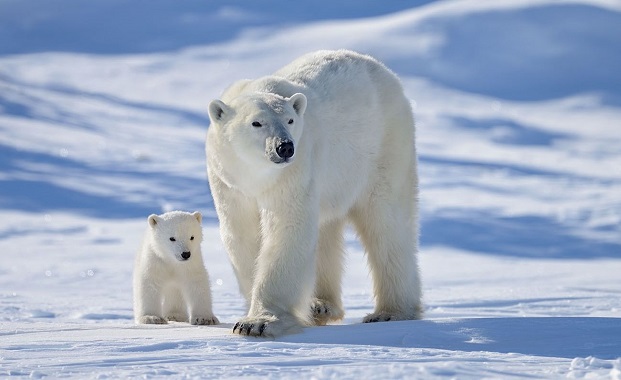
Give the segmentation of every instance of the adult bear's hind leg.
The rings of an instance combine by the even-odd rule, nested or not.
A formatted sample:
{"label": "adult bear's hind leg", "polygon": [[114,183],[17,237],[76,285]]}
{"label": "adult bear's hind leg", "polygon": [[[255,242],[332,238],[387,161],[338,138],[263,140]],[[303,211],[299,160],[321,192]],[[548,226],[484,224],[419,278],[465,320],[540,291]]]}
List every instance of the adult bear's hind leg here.
{"label": "adult bear's hind leg", "polygon": [[365,317],[363,322],[378,322],[396,320],[405,320],[420,319],[423,313],[421,287],[417,258],[417,235],[413,205],[409,203],[407,197],[388,200],[380,198],[372,199],[354,210],[351,216],[366,250],[373,280],[373,286],[376,304],[374,312]]}
{"label": "adult bear's hind leg", "polygon": [[311,305],[312,318],[315,325],[324,325],[331,321],[336,321],[344,318],[344,313],[341,296],[341,283],[343,271],[343,260],[344,256],[343,239],[344,222],[340,220],[329,222],[322,226],[319,232],[319,238],[317,248],[317,272],[315,290],[314,296]]}

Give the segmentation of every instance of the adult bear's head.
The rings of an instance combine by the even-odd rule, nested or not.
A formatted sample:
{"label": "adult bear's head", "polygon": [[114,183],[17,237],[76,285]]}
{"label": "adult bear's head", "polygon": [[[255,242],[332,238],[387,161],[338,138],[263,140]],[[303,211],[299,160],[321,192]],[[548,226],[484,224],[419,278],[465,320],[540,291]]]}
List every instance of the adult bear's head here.
{"label": "adult bear's head", "polygon": [[287,98],[272,93],[256,92],[239,96],[227,104],[220,100],[213,100],[209,106],[209,114],[212,124],[211,128],[217,128],[216,132],[223,138],[220,142],[226,142],[235,155],[252,166],[260,164],[261,160],[272,165],[285,166],[295,158],[296,144],[302,134],[303,124],[303,116],[306,109],[307,99],[304,94],[297,93]]}

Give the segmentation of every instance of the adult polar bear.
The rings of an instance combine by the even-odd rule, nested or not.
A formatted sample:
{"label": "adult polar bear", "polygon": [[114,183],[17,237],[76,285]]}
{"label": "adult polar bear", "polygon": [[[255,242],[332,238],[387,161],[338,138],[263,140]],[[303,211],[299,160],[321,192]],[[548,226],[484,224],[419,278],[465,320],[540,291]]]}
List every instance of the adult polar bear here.
{"label": "adult polar bear", "polygon": [[220,222],[221,235],[235,271],[241,291],[248,302],[248,313],[232,330],[238,334],[257,336],[276,336],[297,331],[301,326],[311,324],[321,325],[342,318],[341,283],[343,268],[343,230],[347,221],[352,222],[365,247],[372,275],[376,304],[374,312],[364,318],[364,322],[418,319],[422,316],[421,291],[417,259],[417,162],[414,143],[414,124],[411,107],[396,76],[382,64],[370,57],[352,51],[318,51],[303,56],[270,76],[237,82],[225,91],[221,99],[210,102],[209,113],[212,124],[208,131],[206,145],[209,182]]}

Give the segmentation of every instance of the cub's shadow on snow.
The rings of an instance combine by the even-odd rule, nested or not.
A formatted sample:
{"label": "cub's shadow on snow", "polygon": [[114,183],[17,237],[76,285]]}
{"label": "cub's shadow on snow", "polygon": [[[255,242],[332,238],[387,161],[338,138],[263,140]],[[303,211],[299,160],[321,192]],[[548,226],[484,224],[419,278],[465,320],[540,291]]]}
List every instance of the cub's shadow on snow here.
{"label": "cub's shadow on snow", "polygon": [[278,341],[297,343],[366,345],[473,352],[519,353],[524,355],[569,358],[594,356],[601,359],[616,359],[621,351],[621,319],[615,318],[575,317],[568,318],[547,317],[543,318],[484,318],[436,321],[409,321],[352,325],[330,326],[310,328],[301,334],[282,337]]}

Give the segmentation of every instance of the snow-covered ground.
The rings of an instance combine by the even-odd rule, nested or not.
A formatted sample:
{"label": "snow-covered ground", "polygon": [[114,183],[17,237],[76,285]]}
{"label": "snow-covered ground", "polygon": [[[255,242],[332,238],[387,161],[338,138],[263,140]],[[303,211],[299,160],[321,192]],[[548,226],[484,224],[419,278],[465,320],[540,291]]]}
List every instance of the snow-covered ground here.
{"label": "snow-covered ground", "polygon": [[[302,4],[284,1],[248,2],[153,1],[0,0],[0,377],[69,378],[117,378],[173,376],[177,378],[295,377],[300,378],[621,378],[621,86],[621,3],[615,0],[551,0],[374,2],[370,0],[346,3],[323,0]],[[268,74],[301,54],[321,48],[350,48],[375,55],[400,75],[417,115],[421,187],[421,261],[426,307],[426,320],[362,325],[359,320],[374,307],[364,255],[353,233],[348,231],[348,264],[344,287],[346,317],[342,324],[308,329],[273,341],[230,335],[231,327],[244,313],[244,305],[218,235],[216,218],[206,179],[203,142],[208,123],[205,106],[234,80]],[[215,313],[224,324],[214,327],[176,323],[163,326],[135,326],[132,319],[131,278],[134,253],[139,246],[148,215],[173,209],[198,210],[205,214],[203,254],[212,280]]]}

